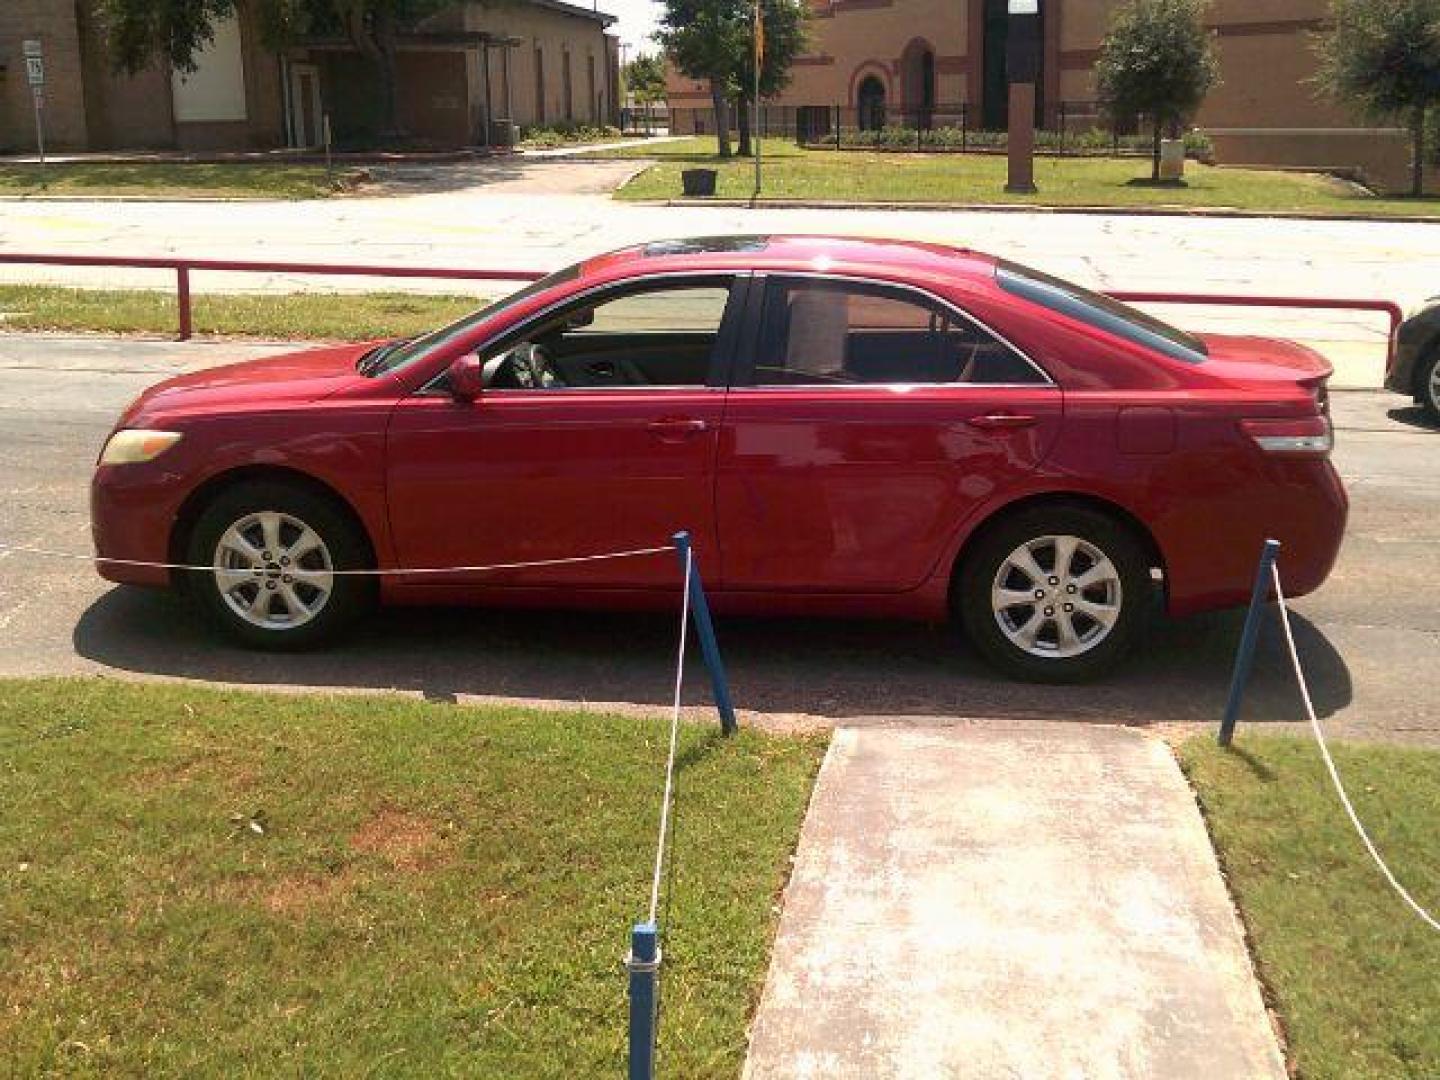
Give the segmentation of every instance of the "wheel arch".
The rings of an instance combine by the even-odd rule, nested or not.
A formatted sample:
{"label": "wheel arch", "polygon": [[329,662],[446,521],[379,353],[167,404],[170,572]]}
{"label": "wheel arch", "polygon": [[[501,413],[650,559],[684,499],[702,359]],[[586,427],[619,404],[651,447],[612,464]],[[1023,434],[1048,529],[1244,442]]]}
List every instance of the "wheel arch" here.
{"label": "wheel arch", "polygon": [[[222,471],[208,478],[189,493],[176,514],[168,542],[168,561],[179,564],[185,563],[190,539],[196,524],[204,510],[222,493],[240,483],[259,481],[287,484],[329,501],[348,517],[365,543],[370,566],[376,565],[377,549],[376,539],[352,503],[331,485],[304,471],[284,466],[266,465],[244,465]],[[171,577],[177,587],[184,587],[188,577],[182,572],[174,571]]]}
{"label": "wheel arch", "polygon": [[1152,570],[1157,569],[1161,572],[1161,586],[1168,596],[1169,576],[1163,550],[1151,529],[1129,509],[1112,500],[1089,493],[1052,491],[1029,494],[997,507],[970,529],[960,545],[951,568],[949,591],[952,602],[967,560],[987,533],[1013,515],[1038,508],[1054,508],[1085,509],[1102,513],[1120,522],[1142,544]]}

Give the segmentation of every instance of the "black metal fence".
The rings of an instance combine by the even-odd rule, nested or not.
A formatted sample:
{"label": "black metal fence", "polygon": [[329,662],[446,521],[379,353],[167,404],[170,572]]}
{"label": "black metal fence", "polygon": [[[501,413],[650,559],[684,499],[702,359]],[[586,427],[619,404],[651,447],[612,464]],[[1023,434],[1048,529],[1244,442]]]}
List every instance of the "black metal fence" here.
{"label": "black metal fence", "polygon": [[[921,108],[901,108],[874,102],[859,107],[843,105],[761,105],[757,127],[762,138],[783,138],[811,148],[858,149],[928,152],[985,152],[1003,149],[1007,142],[1006,131],[986,130],[981,109],[966,103],[939,103]],[[1041,152],[1064,155],[1125,155],[1150,152],[1150,126],[1143,118],[1128,124],[1114,124],[1095,101],[1059,101],[1047,109],[1046,122],[1036,132],[1036,146]],[[673,107],[669,110],[670,134],[713,136],[717,130],[713,108],[705,107]],[[1195,153],[1203,151],[1203,140],[1192,135],[1190,150]],[[736,109],[729,111],[732,136],[738,129]]]}
{"label": "black metal fence", "polygon": [[619,128],[625,135],[645,136],[666,134],[670,126],[669,111],[663,103],[621,107]]}

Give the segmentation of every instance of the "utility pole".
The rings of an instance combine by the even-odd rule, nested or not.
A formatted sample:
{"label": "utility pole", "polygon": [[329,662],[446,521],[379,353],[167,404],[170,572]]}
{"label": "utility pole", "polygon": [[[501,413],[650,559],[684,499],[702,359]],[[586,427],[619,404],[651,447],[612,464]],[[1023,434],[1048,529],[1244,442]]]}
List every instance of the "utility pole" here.
{"label": "utility pole", "polygon": [[1034,181],[1034,133],[1035,85],[1039,70],[1040,34],[1039,0],[1008,0],[1008,16],[1006,70],[1009,86],[1008,109],[1008,175],[1005,189],[1007,193],[1034,194],[1037,190]]}

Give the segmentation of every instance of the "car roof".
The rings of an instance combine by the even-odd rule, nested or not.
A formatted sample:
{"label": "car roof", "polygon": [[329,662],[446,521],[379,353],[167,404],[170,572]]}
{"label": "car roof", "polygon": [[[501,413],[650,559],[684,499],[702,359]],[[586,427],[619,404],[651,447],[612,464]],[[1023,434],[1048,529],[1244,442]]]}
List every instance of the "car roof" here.
{"label": "car roof", "polygon": [[995,258],[966,249],[913,240],[817,235],[763,234],[740,234],[660,240],[627,247],[586,261],[581,267],[582,278],[621,276],[645,273],[748,269],[834,272],[887,277],[938,276],[994,279]]}

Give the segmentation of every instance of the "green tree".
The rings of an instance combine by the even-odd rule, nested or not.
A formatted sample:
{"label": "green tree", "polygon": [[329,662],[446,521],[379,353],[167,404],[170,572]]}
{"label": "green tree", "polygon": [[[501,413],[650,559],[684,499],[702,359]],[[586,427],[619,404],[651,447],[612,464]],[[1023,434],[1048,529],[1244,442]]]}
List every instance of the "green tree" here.
{"label": "green tree", "polygon": [[666,86],[665,63],[663,56],[657,54],[652,56],[641,55],[626,65],[623,72],[624,86],[637,102],[644,104],[653,104],[664,99],[666,95]]}
{"label": "green tree", "polygon": [[1152,180],[1159,180],[1162,131],[1175,130],[1198,108],[1208,91],[1218,83],[1219,73],[1211,36],[1203,24],[1204,0],[1127,0],[1114,11],[1096,66],[1098,95],[1102,105],[1116,123],[1149,116],[1153,121]]}
{"label": "green tree", "polygon": [[1413,150],[1411,195],[1423,193],[1427,113],[1440,103],[1440,0],[1332,0],[1332,28],[1318,36],[1317,49],[1321,64],[1315,81],[1331,96],[1356,104],[1372,118],[1402,120],[1410,130]]}
{"label": "green tree", "polygon": [[743,19],[736,19],[738,5],[731,0],[666,0],[656,36],[667,56],[682,75],[708,84],[716,125],[717,153],[722,159],[731,157],[729,135],[729,101],[736,88],[734,84],[735,60],[749,35]]}
{"label": "green tree", "polygon": [[[721,158],[731,157],[729,134],[729,102],[737,97],[741,104],[741,153],[750,153],[749,122],[743,107],[753,93],[754,67],[754,0],[666,0],[657,37],[671,61],[684,76],[708,83],[716,120],[717,150]],[[805,21],[809,12],[804,0],[762,0],[761,12],[765,35],[764,57],[761,70],[761,95],[775,93],[789,81],[789,70],[805,43]]]}
{"label": "green tree", "polygon": [[[381,135],[392,138],[401,134],[398,121],[397,66],[398,39],[400,32],[439,10],[452,6],[456,0],[252,0],[268,44],[279,48],[310,33],[342,33],[375,68],[380,90]],[[244,0],[92,0],[108,39],[111,56],[118,68],[134,73],[158,60],[183,71],[194,70],[196,54],[213,39],[213,23],[237,12]]]}
{"label": "green tree", "polygon": [[[807,44],[809,7],[805,0],[760,0],[764,32],[764,48],[760,74],[760,94],[762,99],[776,95],[790,83],[793,60],[803,52]],[[753,104],[755,71],[755,54],[752,29],[749,46],[739,58],[736,75],[739,92],[739,153],[743,156],[751,156],[750,108]],[[750,15],[753,27],[753,6]]]}

